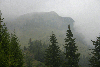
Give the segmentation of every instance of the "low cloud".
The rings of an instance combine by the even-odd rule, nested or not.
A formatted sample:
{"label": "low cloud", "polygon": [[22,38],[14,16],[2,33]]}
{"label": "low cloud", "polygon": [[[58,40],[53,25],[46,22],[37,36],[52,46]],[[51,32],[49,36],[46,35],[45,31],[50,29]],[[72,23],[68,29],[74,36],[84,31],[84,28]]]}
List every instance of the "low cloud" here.
{"label": "low cloud", "polygon": [[60,16],[72,17],[75,21],[74,27],[76,28],[77,32],[82,33],[84,35],[85,39],[87,42],[91,42],[91,40],[95,40],[97,35],[98,36],[99,36],[100,30],[100,1],[98,0],[1,0],[0,3],[0,10],[2,11],[3,15],[4,18],[14,16],[20,16],[20,15],[32,12],[46,12],[53,11],[57,12]]}

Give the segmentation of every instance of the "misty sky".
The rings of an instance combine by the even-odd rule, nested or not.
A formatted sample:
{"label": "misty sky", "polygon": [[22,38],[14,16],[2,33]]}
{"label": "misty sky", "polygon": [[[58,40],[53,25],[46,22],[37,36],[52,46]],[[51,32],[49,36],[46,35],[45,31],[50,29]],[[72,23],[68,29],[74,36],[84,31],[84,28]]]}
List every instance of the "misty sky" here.
{"label": "misty sky", "polygon": [[74,25],[77,31],[81,34],[85,35],[85,40],[88,40],[88,42],[91,42],[91,39],[94,40],[96,39],[96,36],[99,36],[100,30],[100,0],[0,0],[0,9],[2,13],[4,18],[13,16],[17,16],[32,12],[45,12],[54,11],[60,15],[61,16],[72,17],[75,21],[75,25]]}

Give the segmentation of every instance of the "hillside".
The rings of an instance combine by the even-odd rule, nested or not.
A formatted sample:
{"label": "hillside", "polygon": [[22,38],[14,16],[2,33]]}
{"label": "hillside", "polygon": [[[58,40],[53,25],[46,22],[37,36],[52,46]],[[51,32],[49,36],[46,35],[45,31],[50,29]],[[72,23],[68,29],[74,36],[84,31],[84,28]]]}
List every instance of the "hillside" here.
{"label": "hillside", "polygon": [[[31,36],[32,40],[47,38],[49,37],[52,31],[54,31],[55,35],[57,32],[57,36],[59,31],[59,36],[62,36],[60,35],[65,36],[61,34],[65,34],[67,29],[67,25],[70,24],[73,30],[73,26],[74,20],[72,18],[68,17],[61,17],[57,14],[54,12],[47,12],[46,13],[44,12],[36,13],[38,12],[27,14],[26,14],[19,17],[12,22],[10,23],[8,27],[10,31],[14,30],[14,29],[16,30],[16,34],[19,36],[20,40],[25,39],[27,38],[28,39],[24,41],[26,42],[27,41],[28,43],[28,40]],[[43,36],[46,35],[48,36]]]}
{"label": "hillside", "polygon": [[64,51],[63,45],[65,44],[64,38],[65,40],[66,36],[66,32],[68,28],[67,28],[70,23],[71,30],[73,34],[73,37],[76,38],[76,44],[78,47],[78,52],[81,53],[80,60],[79,64],[80,62],[80,64],[86,66],[84,67],[88,67],[88,61],[89,57],[90,57],[88,53],[90,53],[89,48],[91,48],[91,46],[88,46],[84,40],[84,36],[76,31],[74,25],[75,21],[70,17],[63,17],[59,16],[56,12],[53,11],[49,12],[35,12],[22,15],[14,19],[6,20],[3,22],[7,23],[8,30],[11,34],[14,30],[15,29],[16,34],[18,37],[20,41],[21,46],[22,50],[25,45],[26,47],[31,46],[27,43],[29,43],[29,39],[31,38],[31,41],[40,40],[41,40],[41,42],[46,44],[50,43],[49,38],[50,40],[50,35],[52,34],[52,30],[53,31],[57,38],[58,44],[59,45],[61,50]]}
{"label": "hillside", "polygon": [[88,55],[88,48],[89,48],[86,44],[84,40],[83,42],[84,37],[80,34],[75,31],[74,25],[75,21],[70,17],[63,17],[59,16],[56,12],[53,11],[49,12],[35,12],[22,15],[18,17],[14,20],[9,23],[8,21],[7,26],[10,32],[14,31],[15,28],[15,30],[17,35],[20,41],[21,45],[21,47],[25,46],[29,46],[28,45],[29,40],[31,37],[32,41],[37,40],[42,40],[42,42],[46,41],[44,42],[49,43],[49,36],[51,35],[52,31],[54,32],[57,38],[57,40],[62,50],[64,50],[63,48],[64,42],[65,44],[64,38],[66,38],[66,32],[68,28],[67,29],[68,24],[70,24],[72,33],[73,33],[74,38],[76,38],[76,45],[78,46],[79,52],[83,52],[84,55]]}

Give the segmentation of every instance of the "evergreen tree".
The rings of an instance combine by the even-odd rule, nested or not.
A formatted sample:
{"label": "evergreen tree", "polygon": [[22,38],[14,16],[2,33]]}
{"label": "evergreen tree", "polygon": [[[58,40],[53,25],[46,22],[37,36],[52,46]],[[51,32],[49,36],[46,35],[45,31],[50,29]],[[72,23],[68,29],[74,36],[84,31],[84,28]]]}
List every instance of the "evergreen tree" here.
{"label": "evergreen tree", "polygon": [[37,53],[34,53],[34,59],[38,60],[36,61],[44,62],[44,58],[42,57],[44,57],[44,53],[43,46],[41,42],[41,39],[40,41],[36,40],[35,43],[34,43],[36,47],[35,52]]}
{"label": "evergreen tree", "polygon": [[75,47],[76,42],[75,44],[75,37],[73,40],[72,36],[73,38],[73,35],[70,29],[70,25],[68,25],[68,29],[70,30],[67,30],[66,36],[68,37],[66,38],[65,39],[65,44],[64,48],[66,49],[66,52],[64,53],[66,57],[66,62],[64,63],[64,67],[79,67],[79,65],[78,65],[80,53],[78,53],[76,54],[77,49],[78,50],[76,45]]}
{"label": "evergreen tree", "polygon": [[24,58],[25,58],[26,66],[27,67],[32,67],[33,56],[32,55],[30,52],[27,52]]}
{"label": "evergreen tree", "polygon": [[100,37],[97,37],[97,41],[94,41],[90,40],[94,43],[92,44],[96,47],[93,49],[92,48],[93,52],[90,52],[94,55],[89,59],[90,64],[88,64],[92,67],[100,67]]}
{"label": "evergreen tree", "polygon": [[6,26],[5,23],[2,25],[1,22],[3,22],[4,17],[2,20],[1,17],[1,9],[0,11],[0,67],[8,67],[9,65],[9,49],[10,37]]}
{"label": "evergreen tree", "polygon": [[27,50],[26,46],[24,46],[24,50]]}
{"label": "evergreen tree", "polygon": [[45,52],[44,54],[46,47],[47,49],[47,46],[44,42],[43,44],[41,40],[34,40],[36,41],[32,41],[29,46],[28,49],[29,52],[32,52],[30,53],[34,55],[34,59],[41,62],[44,62],[44,58]]}
{"label": "evergreen tree", "polygon": [[23,56],[19,47],[19,44],[17,38],[15,34],[11,36],[11,37],[10,39],[10,35],[6,26],[5,23],[2,25],[1,22],[3,22],[4,17],[2,20],[1,17],[1,12],[0,10],[0,67],[22,67],[23,63]]}
{"label": "evergreen tree", "polygon": [[61,63],[60,56],[60,52],[61,52],[59,48],[61,48],[57,46],[57,42],[58,44],[56,37],[54,36],[56,35],[52,33],[52,37],[51,35],[50,38],[51,45],[48,45],[50,46],[46,49],[45,53],[46,51],[45,56],[45,65],[48,67],[60,67]]}
{"label": "evergreen tree", "polygon": [[18,38],[15,34],[15,31],[14,34],[11,34],[11,38],[10,47],[10,57],[9,55],[10,61],[10,66],[13,67],[11,66],[16,67],[22,67],[24,62],[23,63],[23,58],[22,49],[21,51]]}

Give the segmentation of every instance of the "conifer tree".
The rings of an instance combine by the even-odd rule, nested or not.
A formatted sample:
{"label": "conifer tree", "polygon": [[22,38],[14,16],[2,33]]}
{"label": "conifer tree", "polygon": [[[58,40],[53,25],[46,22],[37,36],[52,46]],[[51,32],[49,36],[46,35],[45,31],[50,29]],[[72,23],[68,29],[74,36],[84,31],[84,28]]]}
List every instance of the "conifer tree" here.
{"label": "conifer tree", "polygon": [[64,53],[66,57],[65,59],[67,60],[64,64],[64,66],[62,67],[79,67],[79,65],[78,65],[80,53],[78,53],[76,54],[77,49],[78,51],[76,44],[75,46],[76,42],[75,44],[75,37],[73,40],[72,36],[73,38],[73,35],[70,29],[70,25],[68,25],[68,27],[69,31],[68,29],[66,34],[67,38],[65,38],[65,43],[64,47],[66,50],[66,52]]}
{"label": "conifer tree", "polygon": [[14,34],[11,34],[11,38],[10,47],[10,57],[9,55],[10,59],[10,63],[11,61],[10,66],[13,67],[23,67],[23,62],[24,64],[23,60],[23,56],[24,57],[20,48],[20,46],[18,38],[15,34],[15,31]]}
{"label": "conifer tree", "polygon": [[1,11],[0,9],[0,67],[22,67],[23,63],[23,56],[21,50],[19,46],[19,43],[17,38],[15,34],[11,36],[11,37],[10,39],[10,35],[6,26],[5,23],[2,25],[1,22],[3,22],[4,17],[2,20],[1,17]]}
{"label": "conifer tree", "polygon": [[25,63],[24,67],[33,67],[32,64],[34,58],[33,57],[32,53],[30,51],[26,51],[25,56],[24,54]]}
{"label": "conifer tree", "polygon": [[2,25],[1,22],[3,22],[4,17],[2,20],[1,18],[1,14],[2,14],[0,9],[0,67],[8,67],[9,65],[9,49],[10,37],[6,26],[5,23]]}
{"label": "conifer tree", "polygon": [[26,46],[24,46],[24,50],[27,50]]}
{"label": "conifer tree", "polygon": [[59,48],[61,48],[57,46],[57,42],[58,44],[56,37],[54,36],[56,35],[52,33],[52,35],[50,37],[51,46],[50,44],[49,46],[46,50],[45,53],[46,51],[45,56],[45,65],[48,67],[60,67],[61,63],[60,56],[60,52],[61,52]]}
{"label": "conifer tree", "polygon": [[[90,64],[88,64],[92,67],[100,67],[100,37],[97,37],[97,41],[94,41],[90,40],[92,41],[94,46],[95,46],[93,50],[92,48],[93,52],[90,52],[94,55],[89,59]],[[90,48],[90,50],[91,50],[91,49]]]}

